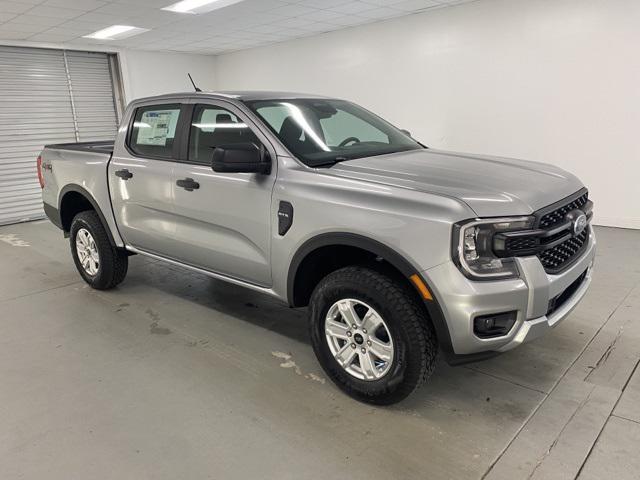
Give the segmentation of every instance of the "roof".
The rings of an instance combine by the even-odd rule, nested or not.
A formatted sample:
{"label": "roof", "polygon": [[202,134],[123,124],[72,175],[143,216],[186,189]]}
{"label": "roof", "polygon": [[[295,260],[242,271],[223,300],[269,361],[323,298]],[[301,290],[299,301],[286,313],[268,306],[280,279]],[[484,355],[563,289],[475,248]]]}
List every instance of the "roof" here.
{"label": "roof", "polygon": [[270,91],[232,91],[210,92],[201,92],[204,93],[208,93],[214,95],[233,97],[245,101],[260,100],[283,99],[317,98],[329,98],[323,96],[312,94],[290,92]]}
{"label": "roof", "polygon": [[179,97],[194,96],[200,96],[214,98],[220,98],[233,99],[241,101],[268,100],[300,99],[317,98],[330,98],[318,95],[301,93],[272,91],[217,91],[219,92],[210,91],[192,92],[180,92],[136,99],[133,101],[138,102],[168,99]]}

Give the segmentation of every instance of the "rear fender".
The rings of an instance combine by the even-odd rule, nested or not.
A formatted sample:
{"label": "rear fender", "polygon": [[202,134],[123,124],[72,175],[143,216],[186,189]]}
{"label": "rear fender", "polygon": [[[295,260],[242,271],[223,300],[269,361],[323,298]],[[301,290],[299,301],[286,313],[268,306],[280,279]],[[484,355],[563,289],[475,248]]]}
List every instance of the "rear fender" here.
{"label": "rear fender", "polygon": [[[62,189],[59,195],[58,206],[58,218],[66,237],[69,233],[69,226],[65,220],[65,214],[63,210],[63,203],[66,195],[72,192],[76,192],[84,197],[96,212],[106,231],[111,244],[116,247],[124,247],[124,243],[116,228],[115,235],[103,211],[91,193],[81,186],[76,184],[69,184]],[[113,216],[111,209],[111,205],[109,205],[108,215]]]}

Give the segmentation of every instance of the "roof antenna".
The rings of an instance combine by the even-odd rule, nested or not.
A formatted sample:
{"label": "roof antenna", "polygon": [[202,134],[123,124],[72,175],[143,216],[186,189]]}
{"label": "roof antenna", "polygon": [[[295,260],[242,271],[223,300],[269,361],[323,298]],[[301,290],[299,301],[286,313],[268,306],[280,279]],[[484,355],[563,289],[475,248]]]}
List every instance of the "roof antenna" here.
{"label": "roof antenna", "polygon": [[188,76],[196,92],[201,92],[202,90],[196,86],[196,85],[189,72],[188,75]]}

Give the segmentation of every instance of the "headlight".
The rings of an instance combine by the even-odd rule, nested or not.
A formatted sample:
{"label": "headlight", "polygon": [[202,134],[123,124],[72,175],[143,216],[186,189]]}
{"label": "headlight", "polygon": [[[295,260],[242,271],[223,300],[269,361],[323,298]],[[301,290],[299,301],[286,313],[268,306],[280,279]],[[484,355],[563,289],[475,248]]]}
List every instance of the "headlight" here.
{"label": "headlight", "polygon": [[517,266],[513,258],[498,258],[493,251],[494,234],[500,232],[526,230],[532,228],[535,221],[534,217],[516,217],[512,218],[505,218],[481,220],[473,220],[454,224],[452,252],[454,262],[467,277],[478,280],[487,280],[513,278],[518,276]]}

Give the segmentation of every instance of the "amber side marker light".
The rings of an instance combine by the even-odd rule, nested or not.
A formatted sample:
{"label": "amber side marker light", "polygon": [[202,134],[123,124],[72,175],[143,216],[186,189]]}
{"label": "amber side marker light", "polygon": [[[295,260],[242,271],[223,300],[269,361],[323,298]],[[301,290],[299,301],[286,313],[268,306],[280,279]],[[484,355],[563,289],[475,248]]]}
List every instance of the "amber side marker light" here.
{"label": "amber side marker light", "polygon": [[410,275],[410,279],[420,292],[423,298],[430,301],[433,300],[431,293],[421,278],[416,274]]}

